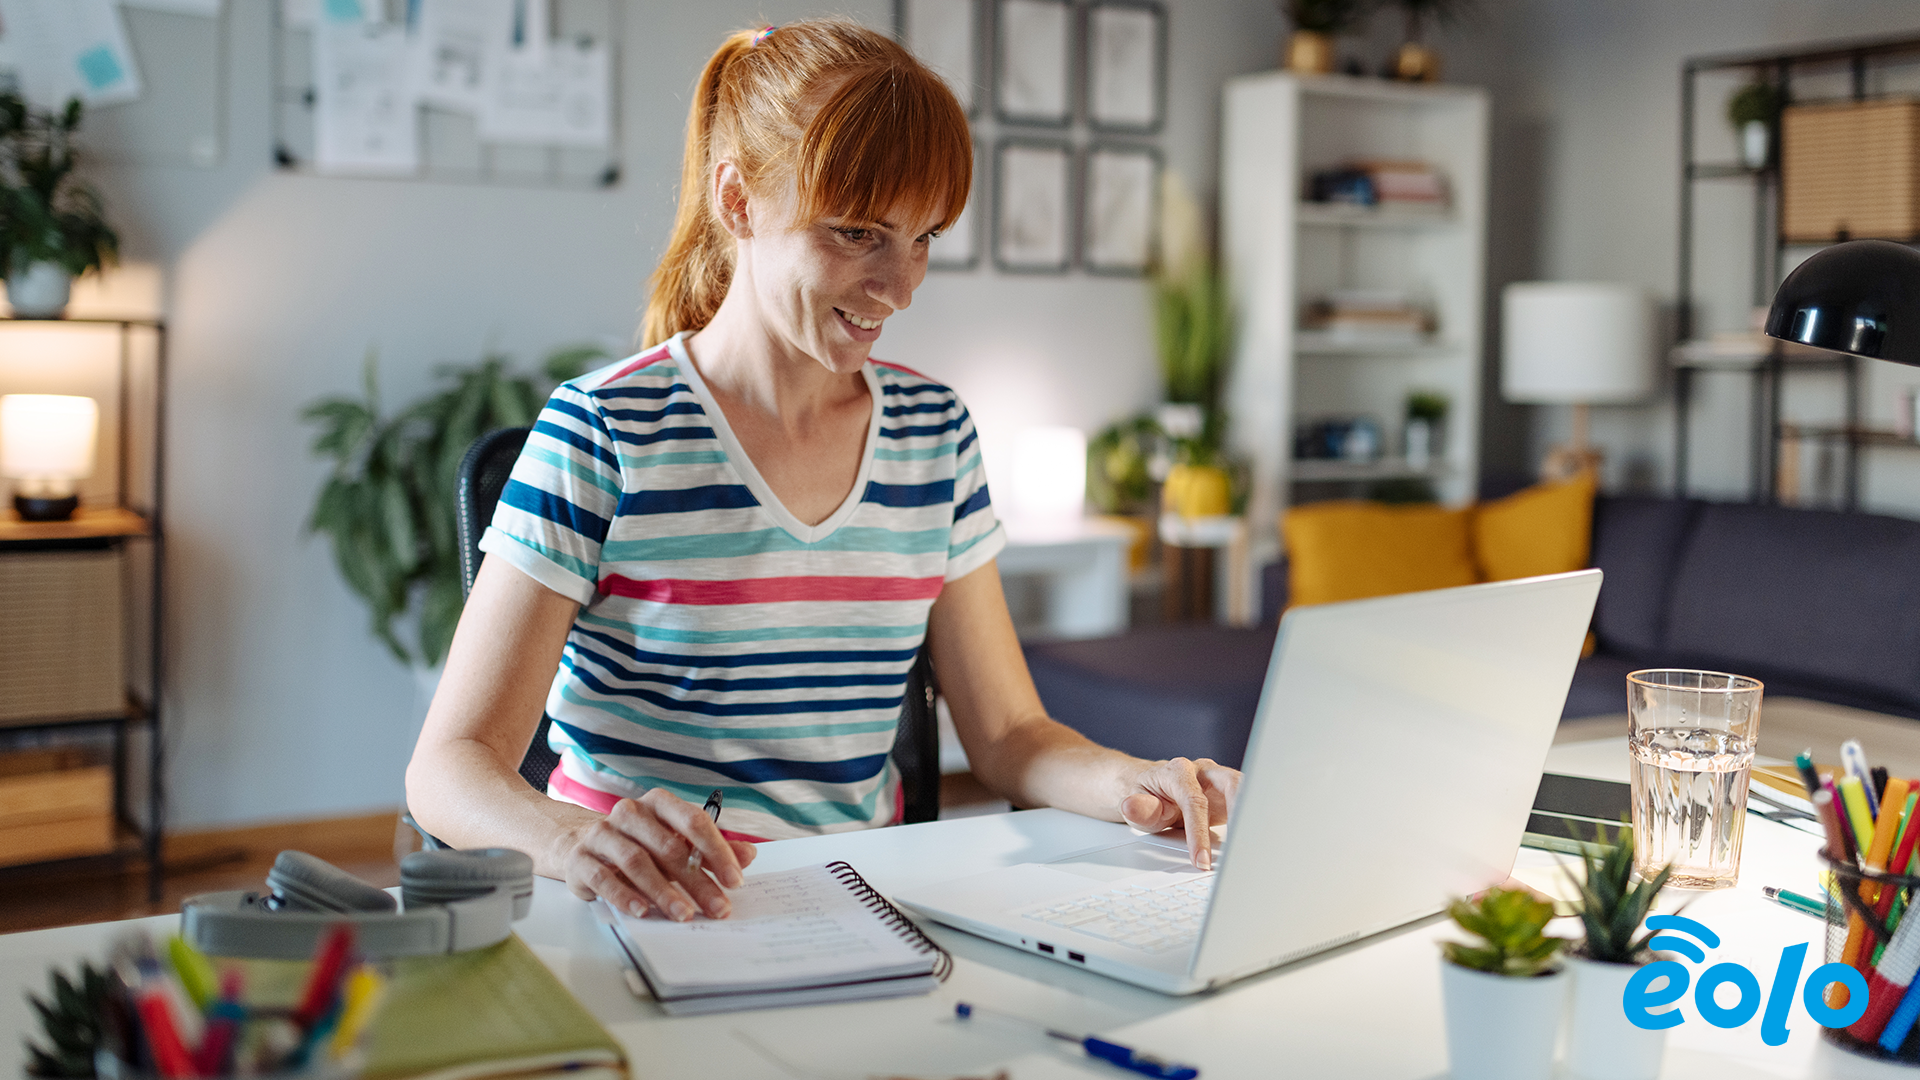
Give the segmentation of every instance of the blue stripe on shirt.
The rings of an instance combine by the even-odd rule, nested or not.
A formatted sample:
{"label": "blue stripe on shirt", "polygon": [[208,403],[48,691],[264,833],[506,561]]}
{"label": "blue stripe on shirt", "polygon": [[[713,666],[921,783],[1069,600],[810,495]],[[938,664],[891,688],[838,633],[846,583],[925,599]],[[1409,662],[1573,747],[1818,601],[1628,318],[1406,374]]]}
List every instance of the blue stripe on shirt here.
{"label": "blue stripe on shirt", "polygon": [[604,542],[609,526],[608,520],[578,506],[562,497],[510,479],[503,489],[500,501],[514,508],[566,527],[575,533],[596,543]]}

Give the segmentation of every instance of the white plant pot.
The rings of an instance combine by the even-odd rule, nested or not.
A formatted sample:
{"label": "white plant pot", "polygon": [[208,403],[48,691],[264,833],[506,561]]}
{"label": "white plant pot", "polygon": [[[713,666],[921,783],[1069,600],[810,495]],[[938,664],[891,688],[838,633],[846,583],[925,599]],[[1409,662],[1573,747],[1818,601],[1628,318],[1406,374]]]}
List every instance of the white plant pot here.
{"label": "white plant pot", "polygon": [[1751,120],[1744,123],[1740,130],[1741,157],[1743,165],[1750,169],[1760,169],[1766,166],[1769,156],[1769,128],[1766,122],[1761,120]]}
{"label": "white plant pot", "polygon": [[1659,1075],[1665,1047],[1666,1031],[1637,1028],[1627,1019],[1622,1003],[1626,984],[1640,967],[1630,964],[1603,963],[1568,955],[1566,962],[1573,984],[1569,1000],[1566,1072],[1583,1080],[1654,1080]]}
{"label": "white plant pot", "polygon": [[54,318],[63,315],[69,301],[72,278],[63,267],[51,261],[37,261],[24,268],[11,271],[6,282],[7,298],[15,316],[23,318]]}
{"label": "white plant pot", "polygon": [[1453,1080],[1548,1080],[1552,1076],[1554,1049],[1570,983],[1565,969],[1533,978],[1506,977],[1473,970],[1442,960],[1441,967],[1449,1061]]}

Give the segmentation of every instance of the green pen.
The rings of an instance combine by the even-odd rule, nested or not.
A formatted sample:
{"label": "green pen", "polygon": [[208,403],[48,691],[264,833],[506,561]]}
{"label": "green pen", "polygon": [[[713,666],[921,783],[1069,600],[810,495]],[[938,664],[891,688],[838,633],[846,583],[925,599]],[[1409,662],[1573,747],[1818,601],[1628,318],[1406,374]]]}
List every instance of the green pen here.
{"label": "green pen", "polygon": [[1825,920],[1827,916],[1827,907],[1825,903],[1806,896],[1773,886],[1764,886],[1761,891],[1766,898],[1787,908]]}

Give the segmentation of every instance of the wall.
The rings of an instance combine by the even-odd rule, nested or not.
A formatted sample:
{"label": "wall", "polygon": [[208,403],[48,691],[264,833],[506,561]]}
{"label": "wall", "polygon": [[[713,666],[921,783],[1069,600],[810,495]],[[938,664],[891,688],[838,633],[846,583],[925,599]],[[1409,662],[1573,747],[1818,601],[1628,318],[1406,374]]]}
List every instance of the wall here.
{"label": "wall", "polygon": [[[578,339],[631,340],[643,283],[669,225],[689,86],[709,51],[729,29],[820,13],[819,5],[791,0],[630,3],[622,61],[627,182],[612,192],[570,192],[301,177],[270,168],[268,9],[265,0],[231,0],[226,53],[229,148],[217,168],[151,166],[107,168],[99,175],[132,257],[162,266],[173,337],[170,720],[172,823],[182,826],[351,812],[394,804],[425,700],[415,678],[369,638],[363,609],[339,582],[325,546],[302,531],[323,471],[309,454],[297,411],[317,396],[354,391],[364,352],[377,348],[388,401],[404,401],[428,385],[432,365],[496,347],[524,358]],[[1151,403],[1156,390],[1143,285],[1091,277],[1013,278],[984,271],[931,276],[910,312],[895,317],[878,352],[953,382],[991,431],[1050,421],[1091,428]],[[1207,191],[1215,172],[1218,88],[1226,76],[1271,65],[1280,23],[1269,0],[1178,0],[1171,7],[1170,123],[1161,141],[1170,163]],[[848,0],[837,9],[882,28],[892,20],[887,0]]]}
{"label": "wall", "polygon": [[[1506,0],[1488,9],[1498,69],[1483,69],[1505,116],[1494,137],[1495,176],[1507,165],[1532,178],[1516,202],[1494,191],[1496,269],[1488,291],[1495,297],[1505,279],[1618,280],[1644,285],[1670,308],[1676,289],[1680,67],[1686,56],[1790,47],[1802,43],[1898,34],[1920,36],[1920,11],[1896,0],[1612,0]],[[1742,185],[1722,182],[1699,188],[1696,289],[1704,300],[1696,325],[1702,331],[1742,328],[1750,299],[1751,201]],[[1720,375],[1702,381],[1693,443],[1693,490],[1699,494],[1745,499],[1748,490],[1746,386],[1742,380]],[[1608,451],[1610,485],[1670,489],[1674,419],[1667,386],[1658,401],[1644,406],[1595,409],[1594,438]],[[1920,517],[1920,456],[1879,450],[1862,476],[1867,508]],[[1899,388],[1920,383],[1920,370],[1867,361],[1864,400],[1868,423],[1889,428]],[[1733,156],[1723,103],[1737,82],[1703,85],[1696,119],[1704,153],[1725,161]],[[1838,417],[1837,380],[1811,378],[1795,383],[1787,414],[1814,420]],[[1531,462],[1568,433],[1568,410],[1538,408],[1527,454]],[[1900,85],[1917,85],[1911,67]]]}

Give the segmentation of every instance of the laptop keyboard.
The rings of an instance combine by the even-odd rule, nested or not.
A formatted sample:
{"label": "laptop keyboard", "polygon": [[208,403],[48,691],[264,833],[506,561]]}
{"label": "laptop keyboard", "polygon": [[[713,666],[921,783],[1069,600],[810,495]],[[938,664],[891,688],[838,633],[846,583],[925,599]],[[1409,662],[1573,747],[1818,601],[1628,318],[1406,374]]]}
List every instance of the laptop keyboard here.
{"label": "laptop keyboard", "polygon": [[1210,899],[1214,876],[1210,875],[1152,889],[1129,886],[1023,912],[1023,917],[1151,953],[1190,946],[1196,939]]}

